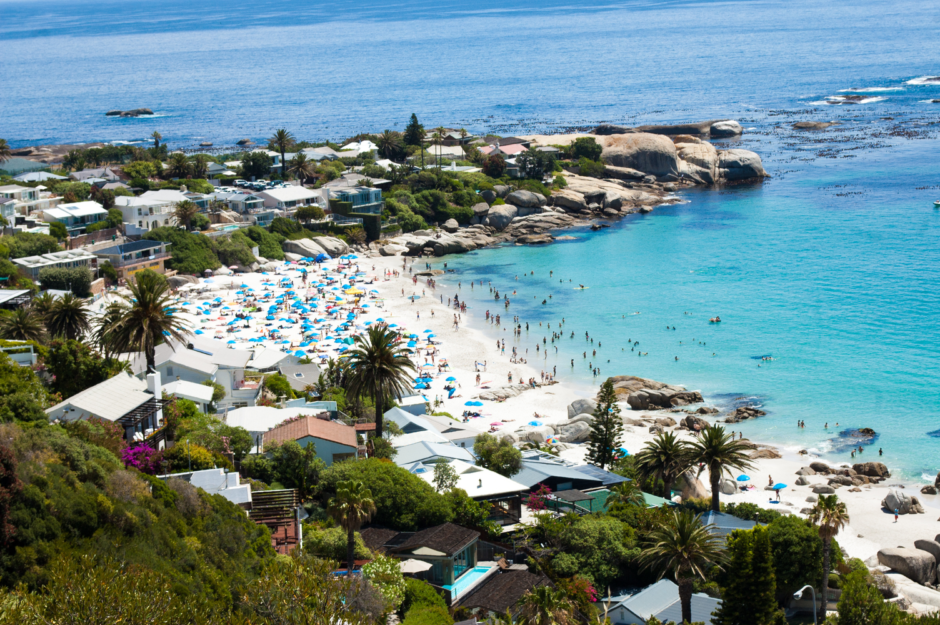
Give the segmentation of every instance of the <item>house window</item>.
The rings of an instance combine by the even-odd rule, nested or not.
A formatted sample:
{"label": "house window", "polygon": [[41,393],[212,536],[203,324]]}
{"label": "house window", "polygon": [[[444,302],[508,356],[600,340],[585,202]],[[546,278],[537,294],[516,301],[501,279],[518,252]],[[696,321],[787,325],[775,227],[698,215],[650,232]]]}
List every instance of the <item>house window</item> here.
{"label": "house window", "polygon": [[172,366],[168,366],[166,370],[167,372],[167,376],[168,378],[173,376],[174,375],[173,368]]}

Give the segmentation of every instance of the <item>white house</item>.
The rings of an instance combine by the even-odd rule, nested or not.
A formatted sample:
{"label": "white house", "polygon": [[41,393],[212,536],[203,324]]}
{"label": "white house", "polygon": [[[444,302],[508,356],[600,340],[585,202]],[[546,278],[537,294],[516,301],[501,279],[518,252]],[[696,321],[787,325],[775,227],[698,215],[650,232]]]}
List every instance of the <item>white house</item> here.
{"label": "white house", "polygon": [[164,226],[176,225],[176,220],[174,216],[175,206],[170,202],[157,199],[153,197],[146,198],[142,196],[138,197],[119,196],[115,198],[115,208],[121,210],[124,223],[130,226],[128,234],[137,234]]}
{"label": "white house", "polygon": [[88,226],[108,218],[108,212],[99,203],[92,201],[83,201],[66,204],[61,204],[55,207],[42,209],[42,220],[48,223],[58,222],[64,225],[70,235],[83,234]]}
{"label": "white house", "polygon": [[146,191],[139,198],[166,203],[173,205],[186,200],[194,202],[200,209],[206,209],[208,206],[208,200],[204,194],[187,191],[184,186],[179,189],[163,189]]}
{"label": "white house", "polygon": [[259,192],[255,195],[263,200],[264,207],[288,211],[300,206],[317,205],[325,210],[328,205],[324,191],[310,189],[300,186],[291,186],[284,188],[276,188]]}
{"label": "white house", "polygon": [[252,494],[250,484],[241,484],[239,472],[228,472],[223,469],[206,469],[206,470],[160,475],[156,476],[161,480],[180,479],[188,482],[193,486],[201,489],[212,495],[220,495],[236,505],[249,507],[252,502]]}
{"label": "white house", "polygon": [[11,262],[17,265],[21,273],[34,280],[38,279],[40,271],[45,268],[67,268],[86,267],[93,272],[97,270],[97,256],[82,249],[49,253],[39,256],[24,257],[15,259]]}
{"label": "white house", "polygon": [[45,192],[39,188],[24,187],[17,185],[5,185],[0,187],[0,198],[12,200],[16,201],[16,211],[22,215],[28,216],[33,212],[56,206],[61,202],[61,198],[53,197],[51,193]]}
{"label": "white house", "polygon": [[212,387],[183,380],[173,380],[163,386],[163,390],[169,395],[174,396],[180,399],[185,399],[194,402],[202,413],[209,413],[214,391]]}

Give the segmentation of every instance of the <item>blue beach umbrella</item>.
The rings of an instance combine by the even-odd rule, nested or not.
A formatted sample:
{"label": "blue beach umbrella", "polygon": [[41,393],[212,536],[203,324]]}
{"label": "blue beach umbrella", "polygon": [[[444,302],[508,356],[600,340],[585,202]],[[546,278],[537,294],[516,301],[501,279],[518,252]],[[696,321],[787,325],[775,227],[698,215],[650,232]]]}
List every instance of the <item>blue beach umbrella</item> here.
{"label": "blue beach umbrella", "polygon": [[294,356],[298,357],[302,357],[301,358],[306,356],[306,352],[302,350],[298,350],[294,352]]}
{"label": "blue beach umbrella", "polygon": [[194,333],[194,334],[199,335],[201,335],[205,333],[201,330],[196,330]]}
{"label": "blue beach umbrella", "polygon": [[772,488],[775,490],[781,490],[787,488],[787,485],[783,483],[775,483]]}
{"label": "blue beach umbrella", "polygon": [[475,407],[483,406],[483,403],[479,401],[471,400],[473,401],[469,401],[465,402],[465,406],[477,406]]}
{"label": "blue beach umbrella", "polygon": [[447,378],[446,377],[446,381],[456,381],[456,378],[452,376],[451,376]]}
{"label": "blue beach umbrella", "polygon": [[228,343],[226,344],[233,344],[237,342],[234,340],[230,340],[226,342]]}
{"label": "blue beach umbrella", "polygon": [[528,425],[531,426],[536,427],[541,426],[544,424],[542,422],[535,420],[528,422]]}
{"label": "blue beach umbrella", "polygon": [[743,482],[750,481],[751,478],[749,476],[745,475],[742,474],[736,478],[738,482]]}

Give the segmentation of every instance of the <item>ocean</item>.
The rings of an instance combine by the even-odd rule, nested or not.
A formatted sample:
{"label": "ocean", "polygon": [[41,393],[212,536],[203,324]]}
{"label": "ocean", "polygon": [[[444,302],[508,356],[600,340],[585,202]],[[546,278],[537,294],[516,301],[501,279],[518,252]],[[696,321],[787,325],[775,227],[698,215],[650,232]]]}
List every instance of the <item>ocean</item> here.
{"label": "ocean", "polygon": [[[644,2],[576,3],[559,1],[359,2],[81,2],[0,0],[0,134],[14,146],[65,142],[142,141],[156,129],[173,148],[209,141],[220,147],[245,137],[261,141],[283,126],[300,138],[340,140],[362,131],[402,129],[413,111],[427,127],[440,124],[505,135],[585,129],[603,121],[635,125],[733,117],[747,128],[742,139],[717,143],[758,151],[772,177],[762,184],[682,192],[682,203],[611,223],[610,229],[570,231],[577,239],[542,248],[509,246],[446,259],[480,326],[486,307],[531,323],[518,346],[529,350],[564,318],[564,337],[543,364],[557,368],[559,377],[587,388],[609,375],[638,375],[699,389],[715,404],[758,403],[769,416],[731,427],[754,438],[849,461],[841,432],[871,426],[879,435],[858,459],[880,459],[902,476],[932,478],[940,468],[940,320],[940,214],[931,204],[940,197],[940,103],[940,86],[924,78],[940,75],[940,46],[935,45],[940,4],[909,2]],[[508,313],[484,291],[467,292],[470,279],[515,293]],[[106,118],[106,110],[150,107],[157,115],[138,119]],[[842,125],[818,132],[794,131],[793,121],[840,120]],[[602,370],[597,380],[588,372],[588,361]]]}

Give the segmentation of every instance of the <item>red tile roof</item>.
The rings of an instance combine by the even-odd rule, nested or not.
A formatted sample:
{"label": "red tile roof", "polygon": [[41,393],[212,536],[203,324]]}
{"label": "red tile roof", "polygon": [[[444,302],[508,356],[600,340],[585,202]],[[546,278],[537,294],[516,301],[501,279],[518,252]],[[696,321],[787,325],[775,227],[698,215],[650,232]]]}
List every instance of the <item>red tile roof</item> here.
{"label": "red tile roof", "polygon": [[358,447],[356,431],[353,427],[336,422],[320,419],[314,416],[308,416],[275,428],[264,434],[264,441],[269,442],[275,441],[280,443],[299,440],[308,436],[341,444],[352,447]]}
{"label": "red tile roof", "polygon": [[376,423],[363,423],[359,424],[355,424],[354,427],[357,432],[371,431],[375,431],[376,427]]}

